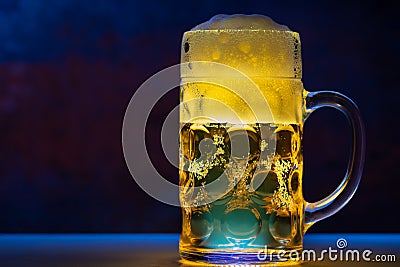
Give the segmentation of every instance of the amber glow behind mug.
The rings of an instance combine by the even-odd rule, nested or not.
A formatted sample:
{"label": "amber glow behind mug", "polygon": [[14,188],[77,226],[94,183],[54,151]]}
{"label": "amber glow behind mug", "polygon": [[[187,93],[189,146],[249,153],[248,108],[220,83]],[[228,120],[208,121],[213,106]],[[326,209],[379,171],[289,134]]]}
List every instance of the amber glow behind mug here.
{"label": "amber glow behind mug", "polygon": [[[180,254],[183,260],[194,262],[219,264],[242,263],[283,263],[295,260],[288,256],[291,251],[301,252],[304,233],[314,223],[335,213],[349,201],[358,186],[363,166],[365,141],[363,125],[356,105],[344,95],[332,91],[307,92],[302,85],[301,47],[299,34],[263,16],[255,15],[251,16],[239,15],[229,16],[219,15],[184,34],[182,45],[182,64],[181,72],[180,145],[180,199],[182,207],[183,221],[180,243]],[[350,159],[346,174],[338,188],[323,200],[313,203],[305,202],[302,192],[303,155],[302,150],[303,124],[311,112],[322,107],[331,107],[341,110],[347,118],[352,128],[352,142]],[[273,257],[260,259],[260,249]]]}

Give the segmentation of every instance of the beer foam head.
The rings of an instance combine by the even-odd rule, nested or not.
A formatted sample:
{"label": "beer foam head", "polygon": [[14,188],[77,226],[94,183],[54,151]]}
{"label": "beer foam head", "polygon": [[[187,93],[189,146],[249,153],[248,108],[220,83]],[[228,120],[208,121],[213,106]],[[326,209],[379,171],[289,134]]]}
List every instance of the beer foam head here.
{"label": "beer foam head", "polygon": [[230,15],[220,14],[214,16],[209,20],[205,22],[198,25],[191,29],[192,31],[199,30],[224,30],[228,29],[237,30],[241,29],[264,30],[291,31],[286,25],[282,25],[277,23],[267,16],[255,14],[251,15],[238,14]]}
{"label": "beer foam head", "polygon": [[[181,120],[186,121],[194,117],[203,117],[210,118],[214,116],[219,121],[237,123],[237,119],[229,113],[227,109],[223,109],[212,101],[206,99],[212,99],[225,105],[238,114],[241,120],[250,123],[263,121],[268,122],[298,123],[301,119],[302,103],[302,84],[300,79],[302,74],[300,37],[298,33],[292,31],[286,26],[278,24],[268,17],[260,15],[218,15],[184,33],[182,42],[181,59],[182,64],[181,68],[182,88],[182,101],[199,100],[181,110]],[[261,120],[259,115],[265,112],[265,101],[266,99],[273,115]],[[247,78],[251,80],[262,94],[257,94],[248,89],[254,87],[246,82]],[[230,68],[219,68],[220,64]]]}
{"label": "beer foam head", "polygon": [[[182,46],[182,62],[207,61],[215,62],[224,64],[234,68],[244,73],[250,77],[257,77],[261,76],[268,77],[301,78],[301,72],[300,39],[298,33],[292,31],[286,26],[277,23],[267,16],[259,15],[247,15],[238,14],[234,15],[216,15],[206,22],[200,24],[184,34]],[[184,69],[181,76],[193,76],[224,75],[204,66],[203,68]]]}

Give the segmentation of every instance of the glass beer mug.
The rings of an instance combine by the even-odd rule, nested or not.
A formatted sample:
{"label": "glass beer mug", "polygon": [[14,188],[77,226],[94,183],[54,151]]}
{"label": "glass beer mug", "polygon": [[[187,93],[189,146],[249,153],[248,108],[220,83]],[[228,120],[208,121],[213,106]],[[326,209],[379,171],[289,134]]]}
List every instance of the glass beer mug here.
{"label": "glass beer mug", "polygon": [[[351,100],[342,94],[330,91],[308,92],[304,89],[301,79],[302,74],[300,40],[298,34],[264,16],[256,15],[218,15],[184,34],[182,45],[180,126],[180,199],[182,208],[183,222],[179,248],[181,259],[193,262],[219,264],[246,263],[278,263],[297,260],[290,257],[293,251],[301,253],[304,233],[314,223],[335,213],[349,201],[358,186],[363,166],[365,141],[363,125],[357,108]],[[302,140],[303,124],[310,113],[320,107],[333,107],[342,111],[351,124],[353,145],[346,175],[336,190],[324,199],[314,203],[305,202],[302,193],[302,175],[303,167]]]}

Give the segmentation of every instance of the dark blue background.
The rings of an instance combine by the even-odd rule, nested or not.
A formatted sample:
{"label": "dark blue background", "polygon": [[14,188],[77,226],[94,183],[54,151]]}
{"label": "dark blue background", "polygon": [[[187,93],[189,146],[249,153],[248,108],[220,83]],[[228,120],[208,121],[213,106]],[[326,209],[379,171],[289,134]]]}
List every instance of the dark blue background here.
{"label": "dark blue background", "polygon": [[[399,128],[397,120],[399,116],[399,25],[395,2],[383,1],[258,1],[251,0],[189,1],[104,1],[60,0],[56,1],[0,0],[0,232],[178,232],[180,228],[180,210],[158,202],[142,192],[130,176],[123,159],[121,144],[121,127],[125,109],[133,93],[139,85],[157,71],[179,62],[181,39],[183,32],[219,13],[257,13],[270,16],[301,34],[303,49],[303,80],[307,90],[333,89],[348,95],[359,105],[367,127],[367,156],[363,179],[355,197],[340,213],[314,226],[310,231],[331,232],[398,232],[397,209],[399,205]],[[350,135],[349,128],[339,111],[325,110],[313,114],[305,125],[304,148],[305,158],[304,189],[305,198],[310,201],[318,200],[334,189],[345,172]],[[178,101],[178,90],[164,98],[157,106],[149,123],[149,129],[159,130],[161,119]],[[153,153],[161,171],[177,181],[177,173],[159,153]],[[153,133],[154,142],[150,142],[152,151],[159,150],[158,134]]]}

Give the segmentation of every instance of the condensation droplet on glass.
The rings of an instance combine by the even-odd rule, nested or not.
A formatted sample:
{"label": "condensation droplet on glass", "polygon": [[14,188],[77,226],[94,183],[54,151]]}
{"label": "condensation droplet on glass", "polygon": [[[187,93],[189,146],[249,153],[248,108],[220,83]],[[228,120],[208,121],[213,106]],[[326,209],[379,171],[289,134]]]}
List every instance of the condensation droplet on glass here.
{"label": "condensation droplet on glass", "polygon": [[242,52],[247,54],[251,49],[251,47],[249,43],[247,43],[243,42],[239,44],[239,48],[241,52],[242,50]]}
{"label": "condensation droplet on glass", "polygon": [[214,50],[212,53],[212,59],[214,60],[218,60],[220,57],[220,52],[218,50]]}

